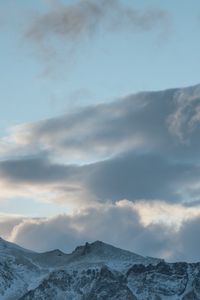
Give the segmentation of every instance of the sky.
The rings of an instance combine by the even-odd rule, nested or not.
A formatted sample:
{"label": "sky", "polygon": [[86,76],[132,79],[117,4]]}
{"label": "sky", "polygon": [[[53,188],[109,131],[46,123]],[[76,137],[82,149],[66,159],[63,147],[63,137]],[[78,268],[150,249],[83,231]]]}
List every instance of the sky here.
{"label": "sky", "polygon": [[1,84],[0,95],[1,114],[0,123],[0,236],[24,247],[38,251],[45,251],[57,248],[67,252],[85,241],[101,240],[143,255],[162,257],[169,261],[182,260],[199,261],[200,244],[196,238],[200,221],[200,162],[199,158],[200,84],[199,76],[200,30],[200,4],[198,0],[185,1],[135,0],[42,0],[18,1],[0,1],[0,80]]}

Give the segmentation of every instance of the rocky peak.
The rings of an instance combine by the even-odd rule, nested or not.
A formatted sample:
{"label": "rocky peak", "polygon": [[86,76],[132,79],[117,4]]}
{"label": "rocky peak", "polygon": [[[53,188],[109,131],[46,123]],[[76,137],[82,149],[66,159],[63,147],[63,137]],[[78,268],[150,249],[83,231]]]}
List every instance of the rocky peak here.
{"label": "rocky peak", "polygon": [[91,243],[87,242],[83,245],[76,247],[74,251],[71,253],[75,253],[81,255],[86,255],[91,253],[96,254],[104,253],[105,254],[111,251],[115,252],[116,251],[120,249],[115,247],[114,247],[101,241],[97,240],[97,241]]}

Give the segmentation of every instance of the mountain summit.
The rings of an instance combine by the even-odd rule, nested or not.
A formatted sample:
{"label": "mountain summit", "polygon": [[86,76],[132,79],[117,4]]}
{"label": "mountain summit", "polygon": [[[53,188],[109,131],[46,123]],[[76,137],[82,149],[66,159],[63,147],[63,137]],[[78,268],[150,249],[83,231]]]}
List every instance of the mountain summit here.
{"label": "mountain summit", "polygon": [[66,254],[57,249],[57,250],[42,253],[38,253],[27,250],[0,238],[0,300],[22,300],[69,299],[79,300],[116,299],[142,300],[147,299],[151,300],[174,299],[181,300],[200,299],[200,263],[193,264],[181,263],[167,263],[163,260],[141,256],[125,250],[120,249],[100,241],[79,246],[70,254]]}

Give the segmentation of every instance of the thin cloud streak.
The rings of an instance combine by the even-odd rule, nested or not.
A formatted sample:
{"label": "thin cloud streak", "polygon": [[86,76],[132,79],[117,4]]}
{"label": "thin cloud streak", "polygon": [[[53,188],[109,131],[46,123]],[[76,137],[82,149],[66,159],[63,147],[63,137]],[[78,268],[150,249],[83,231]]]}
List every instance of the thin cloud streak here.
{"label": "thin cloud streak", "polygon": [[[59,2],[51,6],[49,10],[43,14],[39,13],[34,16],[28,27],[24,36],[27,41],[33,42],[37,53],[43,58],[46,63],[54,64],[66,60],[66,56],[70,56],[70,60],[85,42],[92,41],[92,39],[102,33],[117,33],[121,31],[136,32],[147,32],[153,30],[155,30],[161,34],[166,36],[171,26],[171,20],[170,15],[167,11],[157,8],[140,11],[129,5],[125,5],[122,1],[114,0],[80,0],[72,4],[67,5]],[[57,47],[61,43],[65,53],[65,54]]]}

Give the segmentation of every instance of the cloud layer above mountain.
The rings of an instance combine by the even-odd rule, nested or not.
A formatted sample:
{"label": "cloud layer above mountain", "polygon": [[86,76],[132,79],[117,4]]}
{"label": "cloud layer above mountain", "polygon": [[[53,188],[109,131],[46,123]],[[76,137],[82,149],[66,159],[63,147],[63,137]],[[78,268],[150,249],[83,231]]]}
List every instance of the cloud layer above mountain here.
{"label": "cloud layer above mountain", "polygon": [[[173,259],[198,259],[195,236],[200,214],[199,202],[200,180],[199,153],[200,85],[188,88],[167,90],[159,92],[147,92],[128,96],[110,103],[87,107],[70,112],[58,117],[28,124],[24,124],[11,128],[9,134],[1,139],[0,184],[1,190],[1,204],[8,199],[15,202],[20,198],[30,199],[64,205],[63,211],[71,209],[71,213],[53,217],[35,218],[19,217],[2,221],[0,234],[27,247],[42,250],[58,247],[69,251],[78,244],[88,240],[100,239],[137,252]],[[178,240],[178,247],[174,244]],[[144,252],[148,248],[148,253]]]}
{"label": "cloud layer above mountain", "polygon": [[[179,205],[169,205],[155,201],[151,207],[145,202],[139,205],[124,200],[113,204],[105,204],[81,210],[77,213],[72,215],[61,214],[50,218],[25,218],[5,217],[0,222],[0,235],[25,247],[39,251],[44,251],[58,248],[66,252],[71,252],[75,247],[88,241],[101,240],[114,245],[120,247],[145,255],[164,258],[170,261],[179,260],[184,260],[195,261],[199,259],[199,254],[200,246],[197,242],[198,228],[200,221],[200,209],[192,208],[185,208]],[[166,217],[168,218],[168,223],[164,222]],[[177,220],[179,220],[179,224],[177,227]]]}

